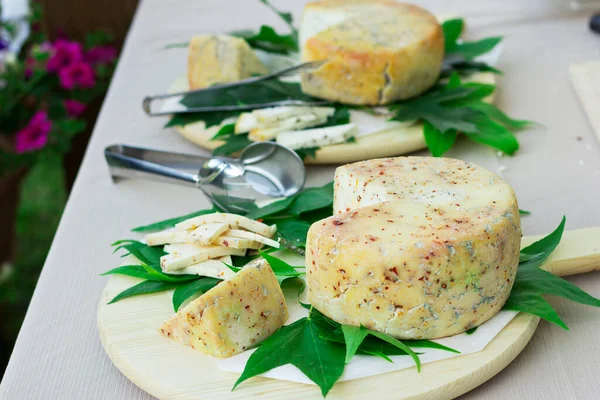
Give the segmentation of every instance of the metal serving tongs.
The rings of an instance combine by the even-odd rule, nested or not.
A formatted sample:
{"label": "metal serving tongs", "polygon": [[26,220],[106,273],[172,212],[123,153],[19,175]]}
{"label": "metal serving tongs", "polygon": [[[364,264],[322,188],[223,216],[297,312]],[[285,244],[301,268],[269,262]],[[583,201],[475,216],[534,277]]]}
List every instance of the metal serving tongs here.
{"label": "metal serving tongs", "polygon": [[219,90],[238,87],[291,75],[305,70],[317,68],[324,64],[327,61],[316,61],[314,62],[306,62],[261,76],[257,76],[231,83],[215,85],[205,88],[189,91],[157,95],[145,97],[143,101],[143,108],[146,113],[151,116],[157,116],[178,113],[207,112],[224,111],[247,110],[277,106],[307,106],[328,104],[330,101],[322,100],[311,101],[291,100],[285,100],[273,102],[249,104],[232,105],[212,106],[184,108],[176,110],[160,108],[153,112],[152,103],[156,100],[161,100],[163,101],[182,96],[199,93],[206,93]]}
{"label": "metal serving tongs", "polygon": [[238,158],[213,157],[213,158],[155,150],[118,144],[105,148],[105,156],[113,178],[144,178],[183,184],[199,188],[221,209],[234,212],[246,212],[253,207],[255,201],[271,198],[292,196],[302,189],[305,182],[306,174],[303,162],[295,152],[274,142],[257,142],[246,147]]}

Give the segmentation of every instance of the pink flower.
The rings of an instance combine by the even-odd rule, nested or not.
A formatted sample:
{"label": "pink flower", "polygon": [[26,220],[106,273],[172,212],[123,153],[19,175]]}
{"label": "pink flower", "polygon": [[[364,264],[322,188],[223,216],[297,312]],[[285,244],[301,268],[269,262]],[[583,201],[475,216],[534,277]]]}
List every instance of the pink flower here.
{"label": "pink flower", "polygon": [[80,61],[69,65],[61,69],[58,74],[59,76],[61,86],[65,89],[70,90],[76,87],[89,88],[95,86],[95,75],[91,66],[84,62]]}
{"label": "pink flower", "polygon": [[65,108],[68,115],[72,117],[76,117],[78,116],[85,111],[86,107],[86,105],[76,100],[72,100],[68,99],[64,100],[63,104]]}
{"label": "pink flower", "polygon": [[81,44],[74,42],[70,42],[66,40],[60,39],[54,43],[52,53],[45,68],[50,72],[58,72],[65,67],[82,60],[83,58],[83,52]]}
{"label": "pink flower", "polygon": [[108,64],[114,61],[117,57],[117,48],[110,46],[96,46],[89,50],[85,55],[85,60],[93,65],[100,64]]}
{"label": "pink flower", "polygon": [[15,149],[18,154],[43,148],[46,144],[48,139],[48,135],[52,127],[52,123],[48,118],[46,111],[37,111],[31,119],[26,127],[17,133]]}

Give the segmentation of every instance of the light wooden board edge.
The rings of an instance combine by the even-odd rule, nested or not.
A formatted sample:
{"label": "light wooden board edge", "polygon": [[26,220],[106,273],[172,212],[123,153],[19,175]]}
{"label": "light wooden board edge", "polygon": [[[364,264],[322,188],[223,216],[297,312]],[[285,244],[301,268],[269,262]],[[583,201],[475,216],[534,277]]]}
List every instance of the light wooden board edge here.
{"label": "light wooden board edge", "polygon": [[571,64],[570,69],[571,81],[576,93],[585,112],[588,120],[598,140],[600,141],[600,114],[598,110],[600,106],[600,60]]}
{"label": "light wooden board edge", "polygon": [[[317,151],[315,158],[309,157],[305,160],[305,164],[340,164],[354,162],[368,159],[389,157],[402,155],[426,148],[424,137],[421,123],[412,126],[389,129],[378,133],[358,138],[355,143],[345,143],[336,145],[324,146]],[[182,135],[185,139],[202,148],[212,150],[224,143],[210,140],[218,131],[220,127],[215,125],[206,130],[202,122],[175,127],[175,130]],[[496,78],[492,72],[481,72],[471,75],[466,81],[489,84],[496,84]],[[186,78],[180,78],[173,83],[169,91],[173,92],[186,91]],[[491,103],[494,99],[492,95],[484,100]]]}
{"label": "light wooden board edge", "polygon": [[[98,311],[98,327],[102,343],[110,359],[125,376],[143,390],[158,398],[179,399],[217,398],[222,399],[236,399],[252,397],[271,398],[320,399],[322,394],[316,386],[264,378],[254,378],[242,384],[234,392],[230,391],[239,374],[220,371],[205,355],[158,335],[156,329],[172,312],[170,298],[171,292],[165,292],[126,299],[111,305],[106,304],[115,294],[137,282],[132,278],[113,276],[109,279],[101,298]],[[392,392],[397,399],[444,399],[456,397],[478,386],[491,378],[505,367],[520,353],[532,336],[539,321],[537,317],[520,313],[483,351],[423,365],[421,373],[417,373],[416,368],[407,369],[361,379],[337,383],[326,399],[357,399],[380,395],[387,399]]]}

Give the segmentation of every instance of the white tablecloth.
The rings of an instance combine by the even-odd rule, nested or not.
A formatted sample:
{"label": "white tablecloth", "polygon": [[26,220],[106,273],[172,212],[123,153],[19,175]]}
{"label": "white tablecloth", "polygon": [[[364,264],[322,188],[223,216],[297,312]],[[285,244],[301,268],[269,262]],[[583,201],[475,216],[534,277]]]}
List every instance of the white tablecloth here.
{"label": "white tablecloth", "polygon": [[[96,307],[106,279],[98,275],[118,263],[109,246],[116,238],[137,237],[128,230],[138,225],[204,208],[208,203],[198,190],[144,181],[124,181],[116,185],[110,180],[102,152],[105,146],[118,142],[188,152],[199,152],[171,130],[163,130],[164,118],[148,118],[142,111],[141,100],[145,95],[164,92],[174,78],[185,72],[185,49],[163,50],[164,45],[185,41],[194,33],[220,32],[267,23],[285,28],[259,1],[242,0],[143,0],[138,11],[87,152],[0,389],[0,399],[146,399],[150,397],[132,384],[114,367],[101,346],[96,327]],[[563,214],[567,214],[569,229],[600,225],[600,149],[569,83],[568,64],[600,58],[600,37],[588,31],[588,14],[570,12],[566,1],[534,0],[460,1],[444,2],[440,0],[423,2],[435,13],[448,12],[465,16],[471,37],[505,35],[505,51],[499,67],[505,72],[500,84],[498,104],[511,115],[539,121],[545,127],[518,134],[522,147],[516,157],[498,157],[493,150],[464,141],[447,155],[471,160],[503,175],[514,186],[522,208],[533,212],[523,219],[524,234],[543,234],[555,228]],[[512,364],[487,383],[464,396],[468,398],[501,399],[600,399],[597,374],[600,363],[600,310],[554,299],[552,303],[571,328],[569,333],[542,321],[530,344]],[[573,282],[600,298],[600,272],[572,278]],[[333,167],[310,168],[309,185],[332,180]],[[274,3],[299,15],[304,1],[280,0]]]}

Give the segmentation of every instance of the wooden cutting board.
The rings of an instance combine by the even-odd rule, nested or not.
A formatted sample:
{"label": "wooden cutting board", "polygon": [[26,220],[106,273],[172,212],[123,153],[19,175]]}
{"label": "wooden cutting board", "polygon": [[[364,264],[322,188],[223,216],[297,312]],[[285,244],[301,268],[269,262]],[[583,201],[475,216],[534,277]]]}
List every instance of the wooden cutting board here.
{"label": "wooden cutting board", "polygon": [[[138,281],[132,278],[121,276],[111,276],[100,298],[98,313],[98,328],[103,345],[109,357],[125,376],[142,389],[154,396],[163,399],[245,399],[251,397],[269,398],[318,399],[322,398],[319,388],[315,386],[265,378],[254,378],[245,382],[232,393],[231,388],[240,375],[219,370],[209,358],[198,352],[159,335],[157,329],[173,312],[170,291],[126,299],[111,305],[106,305],[115,295]],[[412,368],[345,382],[336,383],[326,399],[363,399],[369,397],[389,398],[392,392],[395,399],[443,399],[456,397],[480,385],[502,370],[520,353],[531,338],[539,322],[539,318],[526,314],[519,314],[480,352],[425,364],[420,373]],[[591,271],[600,269],[600,246],[595,238],[600,237],[600,228],[588,228],[566,232],[561,243],[545,265],[546,269],[560,276]],[[527,245],[539,238],[525,237],[522,244]]]}

